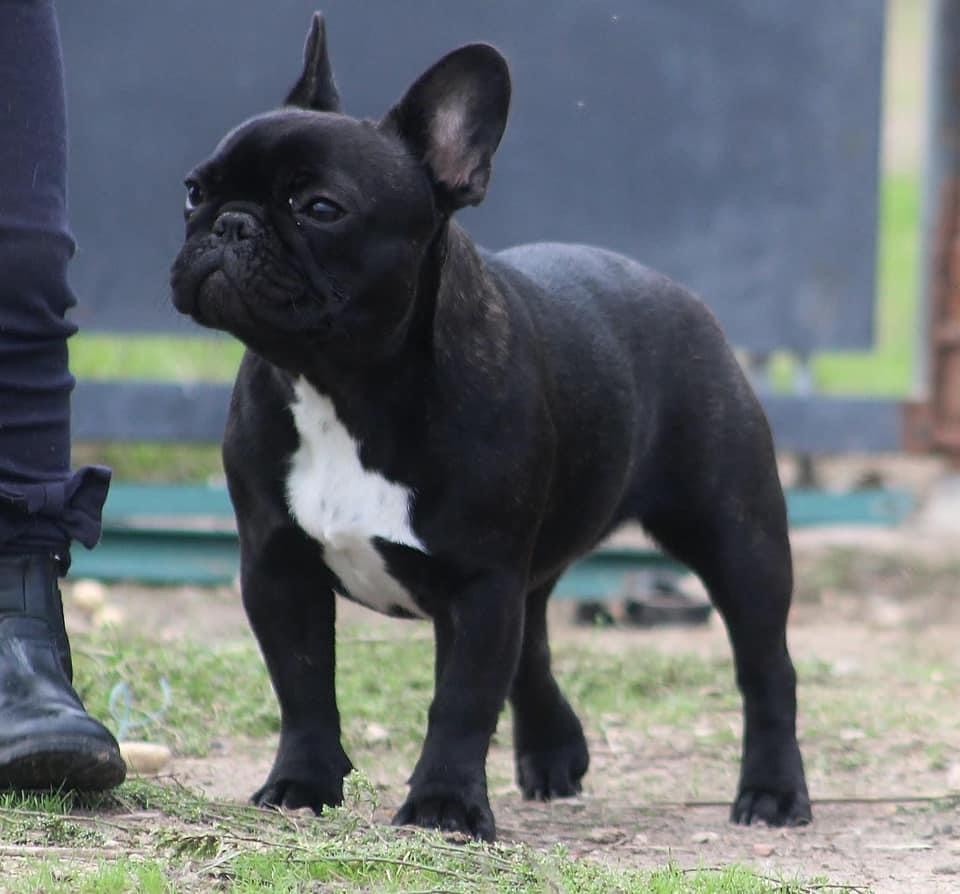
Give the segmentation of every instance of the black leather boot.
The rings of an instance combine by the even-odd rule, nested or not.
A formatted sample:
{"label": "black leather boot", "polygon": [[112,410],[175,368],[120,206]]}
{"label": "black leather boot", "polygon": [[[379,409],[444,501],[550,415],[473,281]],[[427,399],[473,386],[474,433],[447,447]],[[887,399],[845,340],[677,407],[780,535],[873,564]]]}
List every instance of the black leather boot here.
{"label": "black leather boot", "polygon": [[72,685],[72,666],[58,583],[59,562],[53,555],[28,555],[20,556],[0,556],[0,789],[102,791],[122,783],[127,771],[113,735],[86,712]]}

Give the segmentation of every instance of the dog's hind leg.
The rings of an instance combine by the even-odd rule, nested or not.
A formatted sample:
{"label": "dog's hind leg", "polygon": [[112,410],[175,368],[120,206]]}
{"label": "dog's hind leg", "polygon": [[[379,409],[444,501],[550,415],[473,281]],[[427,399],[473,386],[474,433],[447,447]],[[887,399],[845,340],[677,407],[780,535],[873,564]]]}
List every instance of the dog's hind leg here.
{"label": "dog's hind leg", "polygon": [[580,721],[562,693],[551,671],[546,612],[549,595],[557,581],[553,580],[527,594],[522,651],[510,693],[510,701],[512,705],[517,781],[525,799],[546,800],[577,795],[581,790],[580,780],[588,769],[589,755]]}
{"label": "dog's hind leg", "polygon": [[723,482],[715,488],[703,486],[708,477],[697,474],[697,463],[686,464],[686,478],[670,476],[675,487],[663,486],[660,506],[642,518],[647,529],[671,554],[691,567],[701,577],[726,624],[734,655],[737,683],[743,698],[744,716],[741,776],[730,819],[743,825],[759,821],[778,826],[807,824],[811,819],[811,809],[796,733],[796,677],[786,644],[786,624],[792,589],[792,568],[784,503],[772,455],[740,454],[736,470],[728,465],[721,475],[714,468],[712,480]]}

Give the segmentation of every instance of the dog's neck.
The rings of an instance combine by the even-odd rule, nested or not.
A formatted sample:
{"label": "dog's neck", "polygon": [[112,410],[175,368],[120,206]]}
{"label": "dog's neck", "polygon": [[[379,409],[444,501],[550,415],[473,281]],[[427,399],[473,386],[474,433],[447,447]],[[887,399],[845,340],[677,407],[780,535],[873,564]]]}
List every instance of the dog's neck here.
{"label": "dog's neck", "polygon": [[475,388],[486,390],[498,387],[508,360],[511,324],[507,305],[498,283],[491,278],[472,240],[456,223],[451,221],[447,229],[445,244],[445,255],[431,320],[431,354],[435,363],[443,367],[447,373],[469,378]]}
{"label": "dog's neck", "polygon": [[476,247],[464,230],[452,219],[441,225],[425,251],[417,286],[417,295],[408,318],[400,328],[394,341],[377,357],[358,360],[351,352],[320,352],[301,373],[316,390],[330,396],[336,403],[361,398],[363,394],[375,394],[379,403],[387,394],[394,391],[410,396],[420,383],[431,378],[431,369],[436,366],[463,366],[465,372],[491,374],[503,363],[509,334],[509,320],[500,290],[489,279]]}

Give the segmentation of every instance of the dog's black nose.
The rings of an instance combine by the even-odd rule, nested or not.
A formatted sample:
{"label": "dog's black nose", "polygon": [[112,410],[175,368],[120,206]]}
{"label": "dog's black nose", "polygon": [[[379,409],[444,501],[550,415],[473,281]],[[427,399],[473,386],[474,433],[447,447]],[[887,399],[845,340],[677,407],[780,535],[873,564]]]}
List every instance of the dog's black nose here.
{"label": "dog's black nose", "polygon": [[253,238],[260,226],[255,217],[248,213],[239,211],[225,211],[218,216],[212,228],[214,234],[229,241],[241,241]]}

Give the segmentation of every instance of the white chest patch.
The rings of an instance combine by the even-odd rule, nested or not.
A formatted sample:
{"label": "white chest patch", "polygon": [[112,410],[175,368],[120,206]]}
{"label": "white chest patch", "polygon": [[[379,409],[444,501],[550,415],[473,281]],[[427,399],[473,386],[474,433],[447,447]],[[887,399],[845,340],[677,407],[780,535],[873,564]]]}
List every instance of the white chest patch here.
{"label": "white chest patch", "polygon": [[331,400],[300,378],[294,386],[296,398],[291,408],[301,444],[294,455],[287,481],[287,498],[291,513],[300,526],[323,545],[325,561],[341,581],[349,597],[381,612],[389,613],[395,606],[417,616],[425,616],[407,590],[388,573],[382,557],[371,540],[376,537],[427,552],[411,528],[409,511],[411,494],[407,488],[363,467],[359,457],[359,446],[338,418]]}

